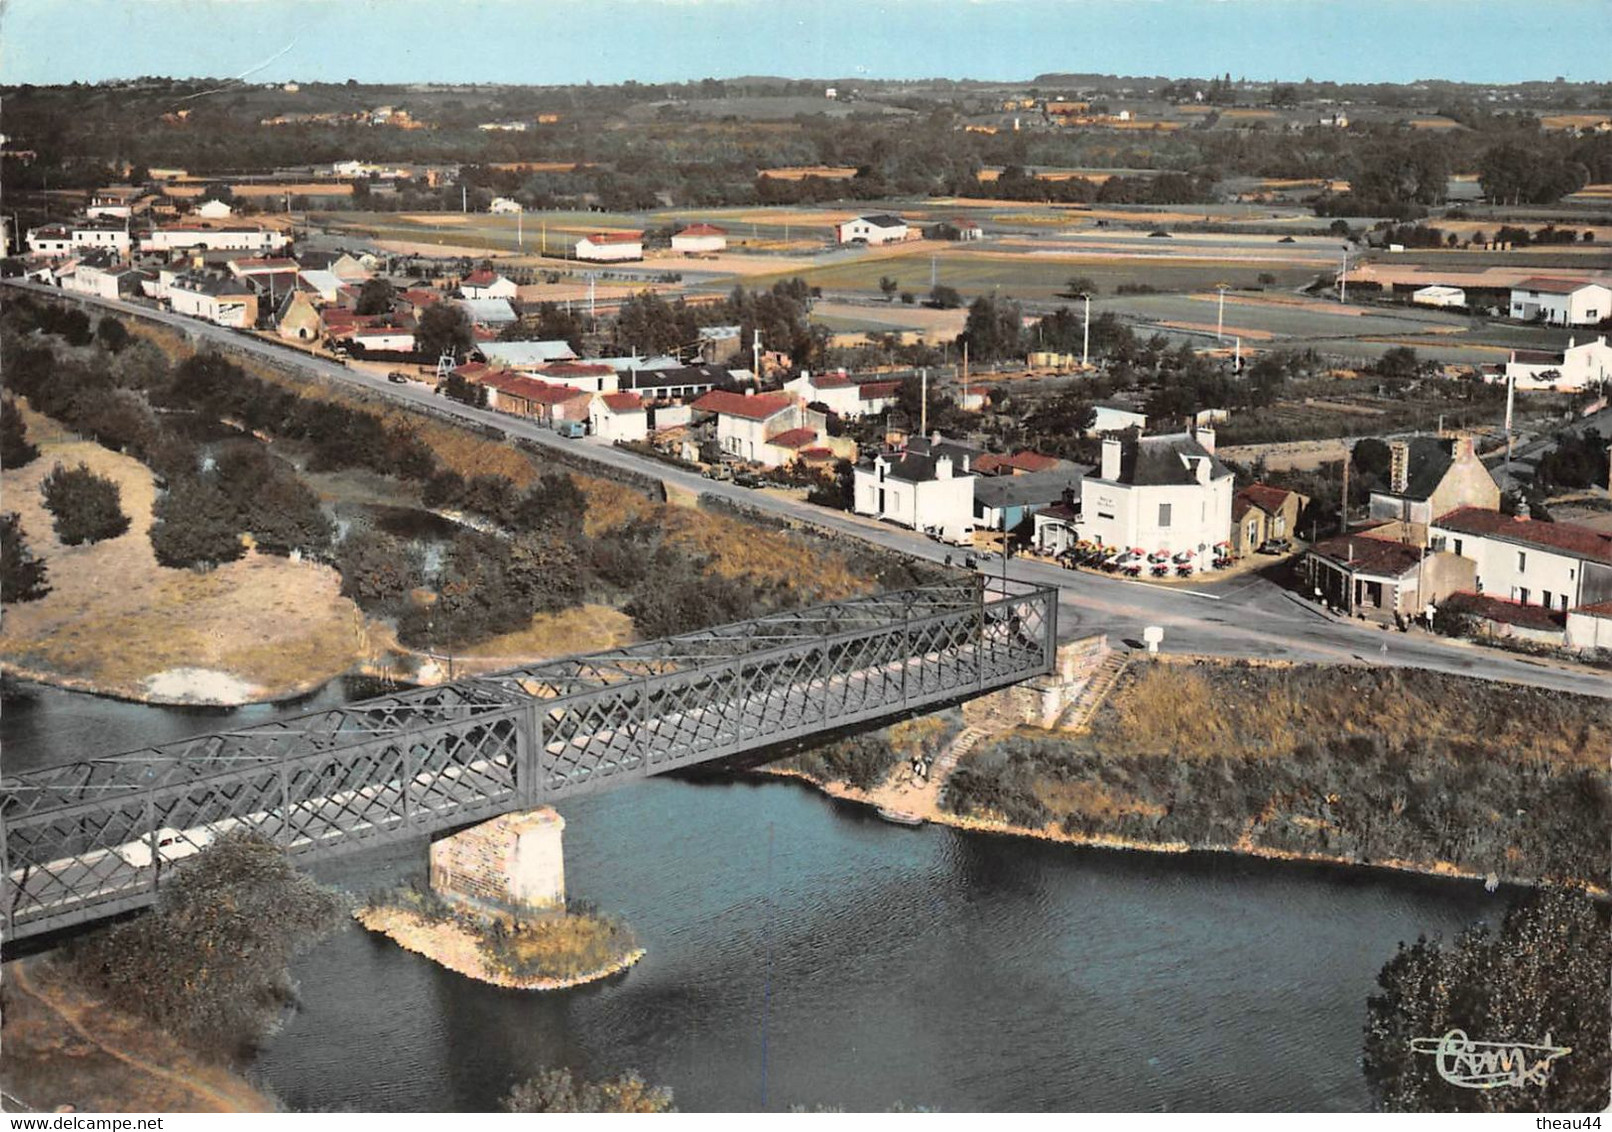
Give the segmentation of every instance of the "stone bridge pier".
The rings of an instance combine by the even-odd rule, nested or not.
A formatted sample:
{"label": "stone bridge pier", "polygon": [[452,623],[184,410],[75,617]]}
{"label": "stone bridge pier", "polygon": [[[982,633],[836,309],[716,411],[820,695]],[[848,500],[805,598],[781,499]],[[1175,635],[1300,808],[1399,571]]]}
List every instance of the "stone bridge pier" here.
{"label": "stone bridge pier", "polygon": [[518,918],[532,914],[564,912],[566,901],[563,853],[564,819],[550,806],[531,811],[505,814],[434,841],[430,847],[429,883],[433,892],[450,902],[475,913]]}
{"label": "stone bridge pier", "polygon": [[1058,647],[1052,672],[1025,680],[968,702],[964,707],[964,718],[1012,726],[1025,725],[1046,729],[1054,729],[1078,703],[1113,654],[1105,633],[1071,641]]}

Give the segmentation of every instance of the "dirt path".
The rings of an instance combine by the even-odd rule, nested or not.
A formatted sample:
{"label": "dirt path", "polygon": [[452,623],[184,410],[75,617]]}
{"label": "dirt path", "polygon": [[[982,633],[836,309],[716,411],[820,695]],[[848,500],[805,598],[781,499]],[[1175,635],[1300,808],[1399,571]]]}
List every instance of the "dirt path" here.
{"label": "dirt path", "polygon": [[[101,1005],[87,1001],[69,1001],[68,996],[40,986],[29,962],[8,963],[6,970],[9,989],[33,999],[48,1017],[55,1020],[82,1041],[129,1069],[177,1088],[182,1096],[193,1098],[196,1103],[174,1111],[242,1113],[276,1111],[268,1099],[218,1067],[201,1067],[176,1050],[176,1061],[189,1071],[180,1072],[129,1052],[118,1043],[107,1040],[84,1022],[92,1008],[104,1017],[110,1013]],[[141,1089],[139,1080],[119,1082],[102,1080],[101,1085],[112,1085],[129,1110],[152,1109],[147,1091]],[[71,1050],[58,1036],[54,1042],[40,1043],[50,1054],[82,1061],[82,1055]],[[139,1035],[147,1049],[154,1050],[172,1043],[148,1034]],[[208,1076],[217,1079],[216,1085],[207,1081]],[[17,1056],[17,1050],[7,1050],[11,1056]]]}

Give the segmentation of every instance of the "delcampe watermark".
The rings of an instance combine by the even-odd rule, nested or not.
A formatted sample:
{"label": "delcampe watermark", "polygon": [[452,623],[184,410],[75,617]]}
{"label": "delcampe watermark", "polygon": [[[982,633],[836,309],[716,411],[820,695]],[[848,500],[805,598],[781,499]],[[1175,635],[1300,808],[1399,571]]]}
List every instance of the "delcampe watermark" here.
{"label": "delcampe watermark", "polygon": [[1528,1084],[1543,1086],[1548,1082],[1552,1063],[1571,1052],[1571,1048],[1554,1046],[1548,1032],[1541,1043],[1472,1041],[1461,1029],[1452,1029],[1439,1038],[1418,1038],[1411,1041],[1413,1051],[1434,1056],[1438,1074],[1446,1082],[1461,1088],[1489,1089]]}

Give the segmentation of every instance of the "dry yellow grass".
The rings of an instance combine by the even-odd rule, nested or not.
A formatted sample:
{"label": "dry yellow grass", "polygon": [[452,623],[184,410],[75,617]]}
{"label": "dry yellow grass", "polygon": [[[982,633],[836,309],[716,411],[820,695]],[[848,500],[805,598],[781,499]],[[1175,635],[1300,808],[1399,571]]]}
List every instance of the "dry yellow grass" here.
{"label": "dry yellow grass", "polygon": [[[6,509],[16,511],[31,549],[47,561],[51,591],[43,600],[9,606],[0,633],[0,655],[9,669],[121,696],[143,697],[147,678],[176,667],[197,667],[228,673],[254,687],[254,699],[281,696],[312,687],[346,670],[363,652],[363,621],[355,605],[340,596],[340,577],[332,568],[249,552],[245,558],[204,574],[158,566],[148,538],[155,488],[151,474],[141,463],[80,439],[23,406],[31,438],[41,449],[40,457],[25,467],[5,470],[1,483]],[[67,547],[57,542],[38,487],[57,462],[71,466],[81,462],[120,485],[122,507],[132,521],[125,535],[91,545]]]}
{"label": "dry yellow grass", "polygon": [[736,518],[700,510],[667,507],[659,515],[667,543],[693,556],[711,557],[713,571],[725,577],[745,577],[760,583],[781,583],[816,600],[829,601],[869,592],[870,580],[853,572],[840,552],[811,543],[803,537],[780,532],[759,533],[755,527]]}
{"label": "dry yellow grass", "polygon": [[467,659],[508,659],[513,664],[531,660],[609,649],[631,643],[636,637],[631,618],[620,611],[603,605],[587,604],[556,613],[535,615],[527,629],[491,638],[456,654]]}

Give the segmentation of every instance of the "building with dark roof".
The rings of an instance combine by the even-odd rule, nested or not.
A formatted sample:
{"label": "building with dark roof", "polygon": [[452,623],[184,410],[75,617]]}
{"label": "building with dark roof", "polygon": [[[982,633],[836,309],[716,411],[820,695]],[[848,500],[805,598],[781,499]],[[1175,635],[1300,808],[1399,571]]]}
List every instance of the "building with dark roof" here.
{"label": "building with dark roof", "polygon": [[984,452],[964,442],[943,439],[937,434],[930,438],[912,437],[902,449],[877,455],[869,464],[854,468],[853,511],[925,532],[959,545],[968,541],[974,529],[974,486],[979,478],[971,466]]}
{"label": "building with dark roof", "polygon": [[1390,460],[1388,487],[1371,492],[1368,511],[1373,520],[1399,520],[1414,527],[1418,541],[1425,541],[1427,526],[1436,516],[1469,506],[1497,512],[1502,494],[1490,473],[1476,457],[1471,438],[1430,436],[1388,441]]}
{"label": "building with dark roof", "polygon": [[909,238],[910,230],[906,222],[899,217],[888,214],[871,214],[835,225],[836,241],[841,244],[860,243],[875,245],[903,241]]}
{"label": "building with dark roof", "polygon": [[1229,548],[1234,474],[1215,455],[1214,429],[1202,426],[1194,432],[1104,439],[1101,468],[1081,481],[1081,538],[1105,547],[1167,557],[1177,566],[1207,569],[1220,551]]}
{"label": "building with dark roof", "polygon": [[1331,608],[1353,615],[1377,620],[1412,619],[1425,616],[1429,607],[1453,594],[1472,590],[1474,583],[1473,562],[1450,552],[1432,551],[1402,539],[1379,537],[1367,531],[1324,540],[1309,548],[1302,561],[1302,570],[1314,596]]}

